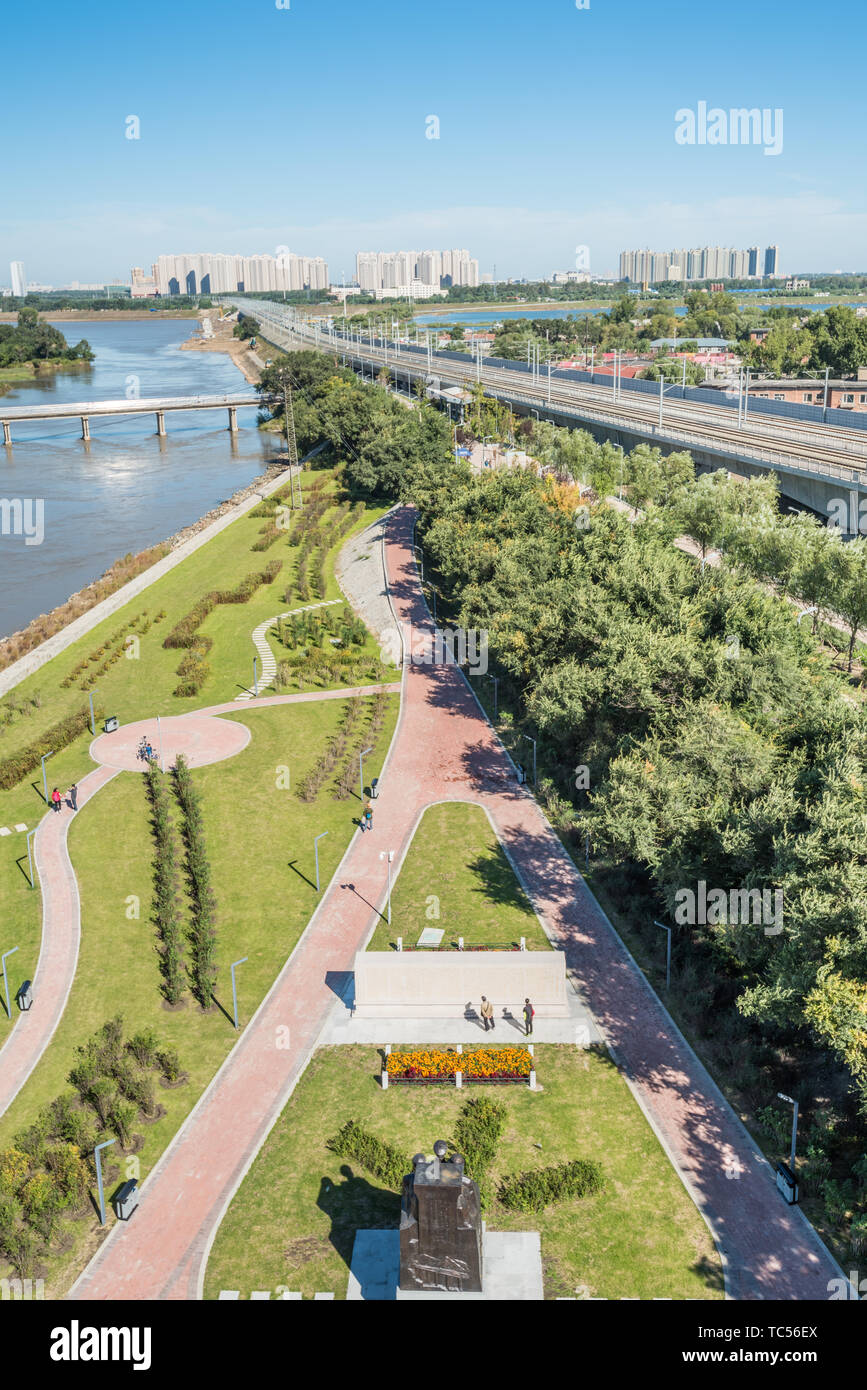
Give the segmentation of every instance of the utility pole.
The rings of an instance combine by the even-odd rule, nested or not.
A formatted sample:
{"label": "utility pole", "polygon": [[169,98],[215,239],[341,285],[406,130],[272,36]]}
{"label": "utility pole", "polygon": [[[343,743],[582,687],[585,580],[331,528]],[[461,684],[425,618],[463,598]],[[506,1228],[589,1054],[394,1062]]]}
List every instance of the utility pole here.
{"label": "utility pole", "polygon": [[292,509],[295,508],[294,478],[297,472],[298,480],[299,507],[303,505],[303,498],[301,492],[300,470],[298,458],[294,419],[294,411],[291,393],[285,374],[282,377],[284,401],[284,421],[290,472],[290,494]]}

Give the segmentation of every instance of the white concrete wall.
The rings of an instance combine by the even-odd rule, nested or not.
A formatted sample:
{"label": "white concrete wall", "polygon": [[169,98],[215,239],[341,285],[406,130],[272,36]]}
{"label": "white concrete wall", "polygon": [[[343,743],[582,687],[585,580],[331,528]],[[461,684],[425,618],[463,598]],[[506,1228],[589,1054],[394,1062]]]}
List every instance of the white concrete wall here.
{"label": "white concrete wall", "polygon": [[355,1015],[364,1018],[408,1018],[462,1017],[469,1008],[478,1015],[482,993],[494,1004],[496,1020],[503,1017],[504,1008],[520,1019],[525,997],[529,997],[539,1017],[567,1017],[565,953],[558,950],[515,952],[460,952],[456,951],[358,952],[355,958]]}

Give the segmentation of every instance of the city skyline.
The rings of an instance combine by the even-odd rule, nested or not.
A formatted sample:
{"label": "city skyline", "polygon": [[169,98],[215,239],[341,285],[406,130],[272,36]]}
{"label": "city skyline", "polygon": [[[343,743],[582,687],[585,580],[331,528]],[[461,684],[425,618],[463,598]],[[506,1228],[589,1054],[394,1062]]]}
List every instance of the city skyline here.
{"label": "city skyline", "polygon": [[[787,268],[794,273],[863,269],[867,209],[842,133],[859,128],[858,94],[837,77],[833,46],[811,53],[809,84],[800,64],[784,59],[778,40],[809,15],[805,5],[774,1],[761,9],[733,0],[725,21],[675,0],[665,27],[644,0],[622,0],[581,10],[564,0],[540,14],[514,0],[471,8],[446,0],[436,10],[441,32],[462,35],[445,68],[426,13],[383,0],[373,35],[366,12],[344,0],[250,12],[233,40],[232,61],[240,71],[278,63],[292,76],[286,86],[252,82],[239,100],[214,101],[180,64],[165,63],[146,45],[132,45],[117,64],[109,6],[96,0],[86,34],[74,11],[59,11],[46,34],[25,10],[5,21],[9,51],[36,51],[53,100],[34,104],[28,74],[17,68],[5,78],[8,107],[29,113],[5,148],[5,187],[14,190],[0,223],[0,264],[24,258],[33,281],[99,281],[124,267],[149,265],[154,246],[227,246],[249,255],[287,245],[313,249],[328,262],[334,281],[349,280],[358,247],[472,246],[482,274],[534,278],[574,266],[576,246],[588,246],[591,273],[616,275],[620,248],[637,245],[771,244],[785,227]],[[677,143],[677,112],[704,107],[785,111],[785,140],[776,158],[766,159],[761,146]],[[238,16],[226,0],[214,0],[197,32],[197,66],[206,75],[226,62],[225,33]],[[412,82],[359,84],[356,63],[375,41],[377,64],[396,68],[413,53]],[[862,6],[843,0],[837,14],[851,44],[866,27]],[[544,53],[545,85],[529,100],[527,54]],[[162,33],[177,23],[175,9],[157,0],[150,18]],[[580,114],[562,119],[562,100],[580,78]],[[82,73],[99,74],[85,102],[81,100]],[[320,57],[328,51],[328,98],[325,102]],[[652,79],[661,62],[674,80]],[[57,109],[74,111],[74,119],[58,121]]]}

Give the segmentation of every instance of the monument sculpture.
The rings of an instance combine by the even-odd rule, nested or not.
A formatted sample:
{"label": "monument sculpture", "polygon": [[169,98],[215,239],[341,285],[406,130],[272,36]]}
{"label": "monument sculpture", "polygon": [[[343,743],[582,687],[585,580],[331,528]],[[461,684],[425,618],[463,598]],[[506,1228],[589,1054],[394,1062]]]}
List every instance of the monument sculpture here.
{"label": "monument sculpture", "polygon": [[440,1139],[434,1146],[434,1158],[418,1153],[413,1160],[413,1172],[403,1179],[401,1201],[399,1286],[402,1291],[441,1290],[447,1292],[482,1292],[483,1269],[481,1205],[477,1184],[464,1175],[464,1158],[457,1154],[448,1159],[448,1145]]}

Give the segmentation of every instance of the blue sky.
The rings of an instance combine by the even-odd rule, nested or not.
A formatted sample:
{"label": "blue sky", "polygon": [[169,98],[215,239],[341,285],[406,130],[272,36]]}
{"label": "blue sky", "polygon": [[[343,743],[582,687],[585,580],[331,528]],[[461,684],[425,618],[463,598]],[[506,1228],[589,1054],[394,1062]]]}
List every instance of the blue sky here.
{"label": "blue sky", "polygon": [[[355,250],[464,245],[499,276],[539,275],[574,266],[576,245],[588,245],[594,273],[615,272],[621,248],[779,243],[786,271],[867,270],[863,87],[854,74],[867,33],[865,0],[738,0],[702,5],[693,0],[593,0],[582,10],[571,0],[440,0],[291,0],[287,10],[268,0],[157,0],[131,10],[94,0],[86,6],[15,7],[4,17],[4,72],[1,95],[0,283],[9,283],[8,260],[23,259],[28,279],[57,283],[106,279],[172,251],[294,251],[327,257],[332,278],[352,277]],[[675,111],[710,106],[782,109],[784,139],[779,156],[752,145],[677,145]],[[127,116],[140,118],[140,139],[125,138]],[[440,139],[426,139],[426,118],[439,117]]]}

